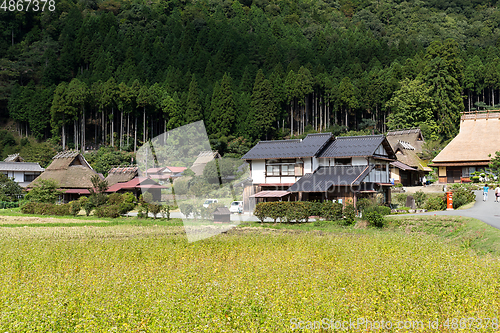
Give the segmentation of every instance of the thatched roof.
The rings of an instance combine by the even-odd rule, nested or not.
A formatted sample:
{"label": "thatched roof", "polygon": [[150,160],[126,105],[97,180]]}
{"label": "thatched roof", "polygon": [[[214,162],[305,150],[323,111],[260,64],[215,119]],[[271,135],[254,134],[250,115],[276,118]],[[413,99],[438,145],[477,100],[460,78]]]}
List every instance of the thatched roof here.
{"label": "thatched roof", "polygon": [[495,151],[500,151],[500,120],[499,115],[495,118],[485,119],[466,119],[462,118],[459,134],[433,159],[432,163],[436,165],[444,165],[448,163],[461,163],[461,165],[472,164],[476,163],[485,164],[491,160],[490,154],[495,157]]}
{"label": "thatched roof", "polygon": [[207,163],[215,159],[216,158],[221,158],[220,154],[216,151],[201,151],[192,166],[191,169],[197,176],[199,176],[203,175],[203,171]]}
{"label": "thatched roof", "polygon": [[8,155],[8,157],[3,161],[6,162],[24,162],[24,159],[18,154],[20,153],[15,153],[17,154]]}
{"label": "thatched roof", "polygon": [[63,151],[53,157],[53,161],[40,176],[36,178],[33,182],[28,185],[28,188],[32,188],[38,181],[45,179],[51,179],[56,181],[61,189],[70,188],[92,188],[91,177],[97,174],[91,167],[82,155],[76,151]]}
{"label": "thatched roof", "polygon": [[107,177],[106,178],[107,183],[108,181],[108,186],[111,186],[117,183],[120,183],[127,182],[134,178],[138,176],[138,167],[118,167],[116,168],[112,168],[109,172]]}
{"label": "thatched roof", "polygon": [[406,129],[394,131],[387,132],[386,138],[395,152],[397,144],[401,141],[409,144],[414,148],[416,153],[422,153],[422,147],[425,141],[421,131],[418,127],[414,129]]}

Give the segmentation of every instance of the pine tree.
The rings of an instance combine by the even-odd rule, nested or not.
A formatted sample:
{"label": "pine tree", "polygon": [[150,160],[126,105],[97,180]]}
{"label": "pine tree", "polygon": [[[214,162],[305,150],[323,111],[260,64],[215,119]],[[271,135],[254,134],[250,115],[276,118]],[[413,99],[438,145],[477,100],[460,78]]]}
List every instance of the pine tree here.
{"label": "pine tree", "polygon": [[218,135],[219,137],[223,136],[227,136],[232,133],[235,126],[236,108],[233,96],[232,85],[232,80],[229,74],[225,73],[219,87],[214,87],[211,107],[212,111],[210,121],[211,132]]}
{"label": "pine tree", "polygon": [[250,117],[252,134],[254,138],[259,138],[268,137],[276,120],[277,109],[273,99],[274,99],[273,88],[270,82],[265,77],[261,69],[259,70],[256,77],[252,94],[251,105],[251,115]]}
{"label": "pine tree", "polygon": [[187,124],[198,121],[203,119],[203,115],[201,106],[200,101],[197,82],[194,74],[193,74],[191,82],[189,85],[189,91],[187,101],[187,107],[186,111],[185,118]]}

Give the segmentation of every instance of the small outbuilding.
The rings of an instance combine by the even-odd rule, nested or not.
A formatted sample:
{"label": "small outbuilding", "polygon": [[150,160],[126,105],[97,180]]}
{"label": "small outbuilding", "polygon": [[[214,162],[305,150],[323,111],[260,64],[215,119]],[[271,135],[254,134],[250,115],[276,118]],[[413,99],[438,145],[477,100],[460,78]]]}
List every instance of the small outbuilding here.
{"label": "small outbuilding", "polygon": [[226,207],[217,207],[213,214],[214,222],[215,223],[229,223],[230,221],[230,212],[228,208]]}

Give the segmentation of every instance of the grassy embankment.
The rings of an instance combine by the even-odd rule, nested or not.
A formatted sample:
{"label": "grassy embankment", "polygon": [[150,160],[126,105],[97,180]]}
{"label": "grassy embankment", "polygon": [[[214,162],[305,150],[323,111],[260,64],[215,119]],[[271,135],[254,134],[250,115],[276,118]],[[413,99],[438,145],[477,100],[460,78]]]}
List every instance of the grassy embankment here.
{"label": "grassy embankment", "polygon": [[[321,226],[307,225],[268,225],[274,229],[250,227],[259,223],[236,228],[224,234],[188,245],[180,221],[124,219],[108,220],[80,217],[76,219],[11,216],[0,217],[0,330],[5,331],[63,331],[90,332],[115,330],[121,332],[149,331],[154,332],[217,332],[221,331],[280,332],[289,331],[293,319],[312,321],[324,319],[345,320],[361,318],[391,321],[417,320],[425,324],[439,319],[440,331],[446,331],[445,319],[470,317],[483,318],[498,317],[500,283],[498,279],[500,263],[496,255],[475,253],[482,248],[493,249],[494,237],[498,238],[498,233],[465,218],[396,217],[385,230],[340,227],[325,223]],[[479,235],[466,244],[465,239],[475,232]]]}

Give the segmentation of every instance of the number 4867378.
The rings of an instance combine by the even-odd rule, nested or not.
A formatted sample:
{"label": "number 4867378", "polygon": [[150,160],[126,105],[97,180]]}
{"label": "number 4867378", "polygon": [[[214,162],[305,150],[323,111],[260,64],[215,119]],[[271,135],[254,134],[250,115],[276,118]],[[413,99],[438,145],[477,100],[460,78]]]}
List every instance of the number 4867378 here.
{"label": "number 4867378", "polygon": [[55,11],[55,0],[16,0],[18,1],[12,0],[3,0],[3,1],[0,7],[0,10],[7,11],[30,11],[28,10],[37,11],[44,11],[47,9],[50,11]]}

